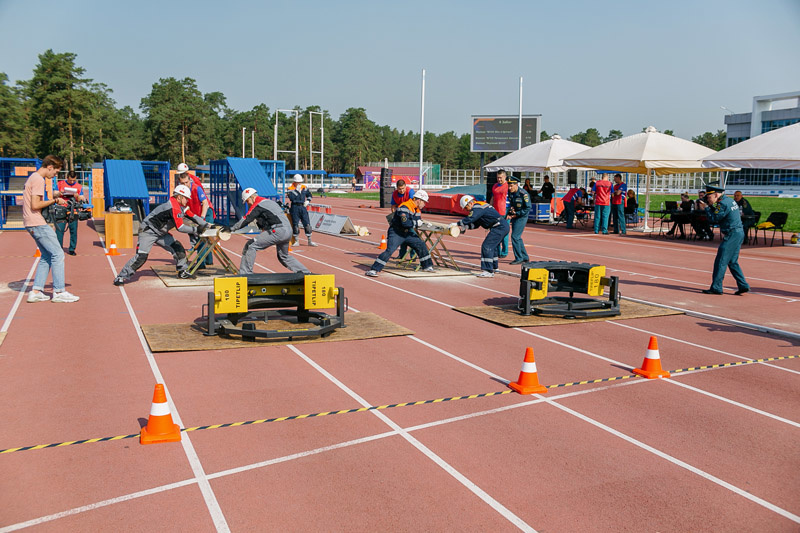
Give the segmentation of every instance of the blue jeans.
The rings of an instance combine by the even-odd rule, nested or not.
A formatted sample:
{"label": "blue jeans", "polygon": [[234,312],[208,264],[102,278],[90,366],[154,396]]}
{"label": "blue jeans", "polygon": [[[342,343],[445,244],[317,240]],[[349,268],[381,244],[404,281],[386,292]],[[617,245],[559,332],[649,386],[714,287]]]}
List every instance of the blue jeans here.
{"label": "blue jeans", "polygon": [[498,253],[499,257],[506,257],[509,252],[509,236],[510,235],[506,234],[501,241],[498,246]]}
{"label": "blue jeans", "polygon": [[608,221],[610,209],[610,205],[595,205],[594,233],[598,233],[600,230],[604,234],[608,234]]}
{"label": "blue jeans", "polygon": [[65,288],[64,259],[64,252],[58,240],[55,231],[47,224],[38,226],[26,227],[26,229],[33,238],[41,253],[41,257],[36,270],[33,286],[33,290],[38,291],[43,290],[47,279],[48,274],[52,269],[53,288],[55,292],[63,292]]}

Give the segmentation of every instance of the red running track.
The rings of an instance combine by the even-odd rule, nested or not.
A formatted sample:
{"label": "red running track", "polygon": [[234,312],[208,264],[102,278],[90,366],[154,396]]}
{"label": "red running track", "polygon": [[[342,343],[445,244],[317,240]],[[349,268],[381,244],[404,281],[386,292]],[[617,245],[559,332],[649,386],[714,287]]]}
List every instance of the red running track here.
{"label": "red running track", "polygon": [[[797,531],[800,523],[800,415],[800,359],[783,360],[676,374],[668,380],[630,379],[552,389],[543,397],[512,394],[184,433],[182,443],[146,446],[129,439],[0,454],[0,532],[32,527],[42,530],[140,530],[155,519],[159,529],[206,531],[277,530],[450,530]],[[673,369],[799,354],[797,340],[714,320],[701,313],[798,333],[799,257],[795,247],[745,247],[740,260],[754,293],[711,297],[698,292],[709,285],[715,244],[657,240],[642,235],[596,236],[585,231],[530,225],[524,235],[530,258],[598,262],[621,278],[623,296],[682,308],[698,314],[529,328],[505,328],[453,311],[452,307],[515,302],[518,289],[517,269],[502,260],[508,276],[407,279],[385,273],[374,280],[355,261],[372,261],[385,226],[385,211],[357,207],[371,203],[344,198],[325,199],[335,210],[372,229],[372,236],[357,240],[316,234],[320,248],[297,247],[296,256],[314,272],[332,273],[347,293],[352,312],[374,312],[415,332],[408,337],[197,352],[150,353],[137,325],[189,322],[199,317],[206,288],[168,288],[146,267],[122,290],[110,283],[130,254],[108,259],[90,225],[81,224],[78,256],[66,258],[69,290],[83,297],[77,304],[26,303],[17,297],[31,285],[33,242],[25,232],[0,233],[0,300],[2,391],[0,449],[137,433],[147,416],[154,382],[165,382],[177,424],[192,427],[505,391],[505,381],[517,379],[526,345],[534,347],[540,380],[547,385],[628,375],[642,360],[650,335],[657,335],[664,368]],[[477,268],[483,231],[471,231],[446,243],[457,260]],[[282,271],[271,249],[258,255],[259,271]],[[236,262],[245,238],[237,236],[225,245]],[[167,253],[155,249],[151,262],[169,264]]]}

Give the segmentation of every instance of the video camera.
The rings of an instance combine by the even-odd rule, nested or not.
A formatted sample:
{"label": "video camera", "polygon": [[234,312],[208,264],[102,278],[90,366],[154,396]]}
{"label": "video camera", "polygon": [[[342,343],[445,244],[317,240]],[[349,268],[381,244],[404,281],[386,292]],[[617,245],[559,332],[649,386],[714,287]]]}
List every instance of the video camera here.
{"label": "video camera", "polygon": [[82,221],[90,219],[92,216],[91,207],[85,207],[73,198],[65,198],[67,205],[65,206],[54,204],[43,210],[43,214],[47,222],[52,223],[65,221],[68,223],[77,220]]}

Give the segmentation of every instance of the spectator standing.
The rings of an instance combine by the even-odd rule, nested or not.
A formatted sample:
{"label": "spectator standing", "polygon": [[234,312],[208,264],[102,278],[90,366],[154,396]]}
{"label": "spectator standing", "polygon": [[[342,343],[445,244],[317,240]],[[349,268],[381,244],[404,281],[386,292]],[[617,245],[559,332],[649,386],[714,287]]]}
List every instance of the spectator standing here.
{"label": "spectator standing", "polygon": [[53,290],[52,303],[68,303],[77,302],[79,298],[65,290],[64,250],[57,240],[56,232],[46,223],[41,213],[42,209],[54,204],[66,205],[66,201],[62,198],[60,192],[53,192],[54,200],[45,200],[45,180],[54,178],[63,165],[63,161],[56,156],[48,155],[44,159],[40,168],[29,176],[24,185],[23,198],[23,224],[41,252],[41,256],[37,266],[32,289],[27,298],[27,303],[33,303],[51,300],[43,291],[48,275],[52,270]]}
{"label": "spectator standing", "polygon": [[541,195],[544,201],[551,202],[553,196],[555,192],[555,186],[550,182],[550,178],[547,174],[543,178],[543,183],[541,189]]}
{"label": "spectator standing", "polygon": [[622,180],[622,176],[618,173],[614,175],[613,190],[611,200],[611,208],[612,220],[615,234],[626,234],[626,223],[624,211],[625,201],[627,190],[627,186]]}
{"label": "spectator standing", "polygon": [[[59,244],[63,248],[63,238],[67,229],[69,229],[70,237],[69,245],[67,253],[74,256],[77,243],[78,219],[73,210],[68,210],[73,214],[66,219],[55,221],[55,229]],[[82,186],[77,180],[77,173],[73,170],[68,172],[65,180],[59,180],[57,184],[58,189],[64,199],[82,203],[86,201],[85,197],[82,194]]]}
{"label": "spectator standing", "polygon": [[[508,193],[508,185],[506,181],[507,175],[505,170],[499,170],[497,173],[497,183],[493,186],[491,204],[495,211],[503,217],[506,215],[506,205]],[[507,232],[498,244],[498,258],[504,258],[508,256],[508,243],[509,237]]]}
{"label": "spectator standing", "polygon": [[606,174],[602,174],[600,180],[595,182],[594,191],[594,212],[595,216],[594,223],[594,234],[601,232],[608,235],[608,222],[610,207],[610,200],[613,186],[608,180]]}

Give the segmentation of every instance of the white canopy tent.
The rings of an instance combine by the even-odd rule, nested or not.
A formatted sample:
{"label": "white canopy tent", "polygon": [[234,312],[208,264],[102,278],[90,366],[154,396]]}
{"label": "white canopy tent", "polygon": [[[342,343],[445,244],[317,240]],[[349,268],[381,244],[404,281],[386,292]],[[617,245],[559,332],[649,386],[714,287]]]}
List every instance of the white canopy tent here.
{"label": "white canopy tent", "polygon": [[568,169],[563,165],[563,158],[587,150],[588,146],[563,139],[555,134],[551,139],[530,145],[500,158],[484,167],[487,171],[495,171],[502,170],[522,172],[562,172]]}
{"label": "white canopy tent", "polygon": [[728,167],[780,169],[800,169],[800,123],[783,127],[757,136],[729,147],[705,158],[702,162],[703,167],[712,169]]}
{"label": "white canopy tent", "polygon": [[[650,195],[651,175],[663,175],[690,172],[709,172],[708,168],[703,167],[701,161],[716,153],[714,150],[681,138],[659,133],[652,125],[643,132],[605,143],[580,153],[564,158],[564,165],[570,167],[585,167],[646,175],[645,216],[644,230],[649,231],[647,217]],[[730,168],[718,169],[721,170],[737,170]]]}

